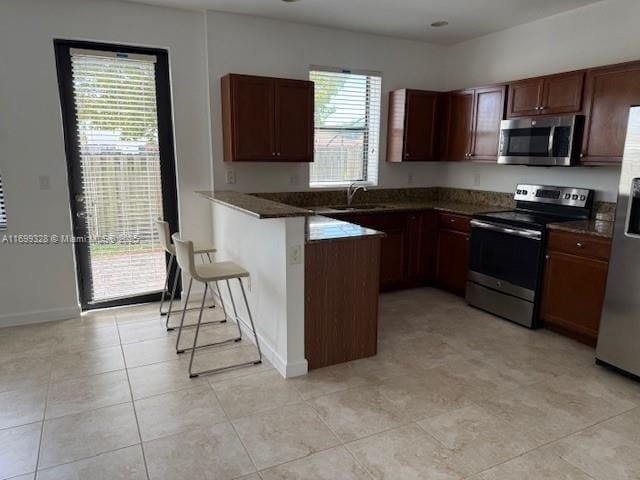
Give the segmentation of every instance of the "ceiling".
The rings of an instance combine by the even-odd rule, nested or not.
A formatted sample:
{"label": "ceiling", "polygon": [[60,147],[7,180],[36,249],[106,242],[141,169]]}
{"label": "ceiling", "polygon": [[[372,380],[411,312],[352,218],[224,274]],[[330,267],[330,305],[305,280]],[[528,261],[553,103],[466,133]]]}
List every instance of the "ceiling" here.
{"label": "ceiling", "polygon": [[[192,9],[204,9],[261,16],[297,22],[418,40],[444,45],[449,45],[594,3],[601,0],[300,0],[290,4],[281,0],[132,0],[144,3]],[[441,20],[449,21],[449,26],[437,28],[428,26],[433,22]]]}

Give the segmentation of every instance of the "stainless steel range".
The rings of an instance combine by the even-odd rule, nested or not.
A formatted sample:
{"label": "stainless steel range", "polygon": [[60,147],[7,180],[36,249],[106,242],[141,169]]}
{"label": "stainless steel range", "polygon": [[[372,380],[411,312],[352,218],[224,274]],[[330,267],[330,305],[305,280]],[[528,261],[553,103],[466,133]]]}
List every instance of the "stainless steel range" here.
{"label": "stainless steel range", "polygon": [[470,261],[466,297],[469,304],[530,328],[540,327],[538,318],[547,231],[546,224],[590,218],[593,202],[593,191],[587,189],[534,185],[518,185],[515,193],[516,207],[513,211],[494,212],[475,215],[471,221]]}

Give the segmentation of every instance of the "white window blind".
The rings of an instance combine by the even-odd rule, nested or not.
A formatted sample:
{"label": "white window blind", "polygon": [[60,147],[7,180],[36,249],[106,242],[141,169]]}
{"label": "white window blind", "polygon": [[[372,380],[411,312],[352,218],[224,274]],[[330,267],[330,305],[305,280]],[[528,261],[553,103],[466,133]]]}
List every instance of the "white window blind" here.
{"label": "white window blind", "polygon": [[7,229],[7,220],[4,191],[2,180],[2,176],[0,173],[0,229]]}
{"label": "white window blind", "polygon": [[322,67],[311,67],[310,79],[315,85],[315,144],[314,161],[310,166],[310,186],[341,186],[354,182],[376,185],[378,177],[381,83],[380,73],[352,71]]}
{"label": "white window blind", "polygon": [[[160,246],[154,220],[163,215],[156,98],[155,56],[71,49],[73,83],[87,230],[92,240],[89,248],[92,277],[92,302],[158,291],[162,290],[166,272],[164,252]],[[116,244],[101,239],[117,239]]]}

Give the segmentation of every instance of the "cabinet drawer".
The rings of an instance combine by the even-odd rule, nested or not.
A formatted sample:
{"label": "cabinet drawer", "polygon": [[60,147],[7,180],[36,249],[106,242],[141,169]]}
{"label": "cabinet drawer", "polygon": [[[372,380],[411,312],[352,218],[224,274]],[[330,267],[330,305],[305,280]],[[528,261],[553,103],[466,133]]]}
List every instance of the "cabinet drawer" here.
{"label": "cabinet drawer", "polygon": [[443,213],[439,213],[439,226],[442,228],[461,232],[466,233],[470,233],[471,229],[470,224],[470,218],[466,216],[462,215]]}
{"label": "cabinet drawer", "polygon": [[548,246],[548,251],[557,251],[575,255],[608,261],[610,250],[610,242],[609,240],[587,235],[576,234],[567,232],[561,232],[551,231],[549,235]]}

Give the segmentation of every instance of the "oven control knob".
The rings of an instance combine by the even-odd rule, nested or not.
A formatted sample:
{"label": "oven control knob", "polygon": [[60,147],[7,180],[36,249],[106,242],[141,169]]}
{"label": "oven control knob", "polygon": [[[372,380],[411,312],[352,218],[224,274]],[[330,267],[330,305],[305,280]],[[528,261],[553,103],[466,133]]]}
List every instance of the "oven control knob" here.
{"label": "oven control knob", "polygon": [[522,193],[522,192],[519,188],[517,191],[518,196],[519,195],[523,194]]}
{"label": "oven control knob", "polygon": [[567,193],[566,193],[564,197],[566,200],[567,200],[571,198],[571,194]]}
{"label": "oven control knob", "polygon": [[586,200],[586,196],[585,195],[581,195],[580,197],[580,201],[584,201]]}
{"label": "oven control knob", "polygon": [[524,195],[528,195],[528,191],[526,190],[522,190],[522,194]]}
{"label": "oven control knob", "polygon": [[573,194],[572,196],[572,200],[578,200],[578,198],[579,198],[577,194]]}

